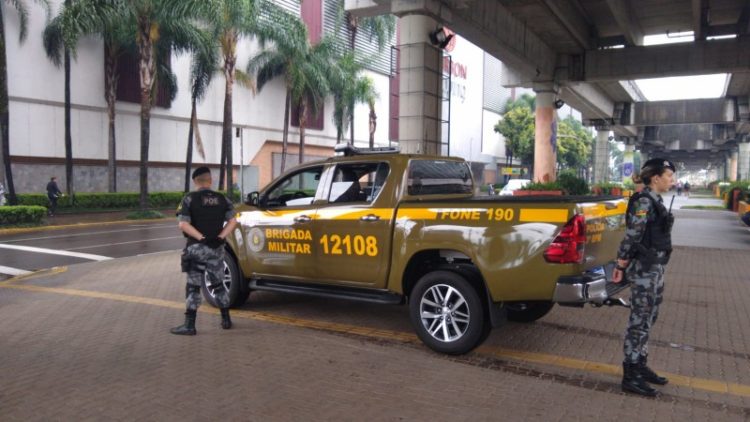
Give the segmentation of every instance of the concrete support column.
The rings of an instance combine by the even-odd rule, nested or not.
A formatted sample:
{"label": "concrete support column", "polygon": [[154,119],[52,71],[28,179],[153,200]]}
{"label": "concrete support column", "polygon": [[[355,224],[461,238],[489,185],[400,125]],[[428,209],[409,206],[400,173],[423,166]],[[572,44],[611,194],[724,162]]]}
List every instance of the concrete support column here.
{"label": "concrete support column", "polygon": [[554,103],[554,92],[537,92],[535,107],[535,128],[534,173],[534,181],[539,182],[551,182],[556,180],[557,132]]}
{"label": "concrete support column", "polygon": [[398,47],[400,52],[399,119],[399,145],[402,153],[426,154],[439,155],[441,151],[440,145],[441,139],[441,103],[442,51],[429,43],[428,34],[437,27],[437,21],[424,15],[407,15],[399,19],[400,43]]}
{"label": "concrete support column", "polygon": [[738,155],[739,157],[738,151],[732,151],[729,158],[728,169],[729,173],[728,175],[729,181],[737,181],[738,159]]}
{"label": "concrete support column", "polygon": [[740,180],[750,180],[750,142],[739,143],[738,164],[738,171]]}
{"label": "concrete support column", "polygon": [[598,130],[594,146],[593,157],[593,183],[600,183],[608,181],[609,167],[609,147],[608,143],[609,139],[609,130],[603,128],[602,130]]}

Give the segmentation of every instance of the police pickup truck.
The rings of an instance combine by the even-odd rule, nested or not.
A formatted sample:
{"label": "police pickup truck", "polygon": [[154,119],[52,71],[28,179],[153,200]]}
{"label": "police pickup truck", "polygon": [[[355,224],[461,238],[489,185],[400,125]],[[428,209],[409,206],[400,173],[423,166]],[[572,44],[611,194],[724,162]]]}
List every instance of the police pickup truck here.
{"label": "police pickup truck", "polygon": [[[261,191],[250,193],[244,206],[237,207],[239,225],[227,242],[224,287],[229,291],[233,306],[241,306],[255,290],[299,293],[390,304],[407,304],[416,334],[428,346],[438,352],[457,354],[466,353],[483,342],[492,328],[507,320],[530,323],[546,315],[555,304],[574,306],[612,304],[618,285],[608,282],[619,242],[624,237],[626,201],[620,197],[564,196],[476,196],[470,166],[460,158],[400,154],[390,150],[359,150],[347,147],[344,155],[300,165],[282,175]],[[203,295],[214,305],[213,292],[204,284]]]}

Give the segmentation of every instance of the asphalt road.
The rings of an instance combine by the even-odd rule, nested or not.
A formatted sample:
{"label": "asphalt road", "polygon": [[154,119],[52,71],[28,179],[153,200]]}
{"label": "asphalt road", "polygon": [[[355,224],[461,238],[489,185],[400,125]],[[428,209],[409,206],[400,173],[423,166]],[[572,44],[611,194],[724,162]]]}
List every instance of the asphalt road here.
{"label": "asphalt road", "polygon": [[0,280],[27,272],[57,266],[112,259],[179,249],[183,247],[184,240],[173,219],[165,222],[151,223],[136,222],[125,225],[108,225],[56,230],[47,230],[21,234],[0,236]]}

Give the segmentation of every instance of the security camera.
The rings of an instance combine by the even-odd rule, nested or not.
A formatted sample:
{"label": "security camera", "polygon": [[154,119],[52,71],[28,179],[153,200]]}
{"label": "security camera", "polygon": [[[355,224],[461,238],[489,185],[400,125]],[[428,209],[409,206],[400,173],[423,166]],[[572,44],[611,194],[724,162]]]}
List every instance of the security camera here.
{"label": "security camera", "polygon": [[609,136],[608,139],[610,141],[614,141],[615,139],[615,137],[613,136]]}
{"label": "security camera", "polygon": [[565,104],[564,100],[558,99],[554,101],[554,106],[558,109],[562,108]]}
{"label": "security camera", "polygon": [[441,49],[445,49],[451,41],[455,35],[451,33],[441,26],[439,26],[436,30],[429,33],[429,39],[432,44],[437,46]]}

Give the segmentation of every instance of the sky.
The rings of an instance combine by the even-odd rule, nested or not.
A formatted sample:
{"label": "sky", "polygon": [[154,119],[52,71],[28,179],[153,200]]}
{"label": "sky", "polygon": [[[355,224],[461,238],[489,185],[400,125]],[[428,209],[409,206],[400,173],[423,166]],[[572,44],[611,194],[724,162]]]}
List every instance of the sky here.
{"label": "sky", "polygon": [[[702,98],[717,98],[722,96],[728,74],[721,74],[647,79],[635,80],[638,86],[649,101],[676,100]],[[665,35],[652,35],[644,37],[644,46],[686,42],[692,42],[694,38],[692,32]]]}

